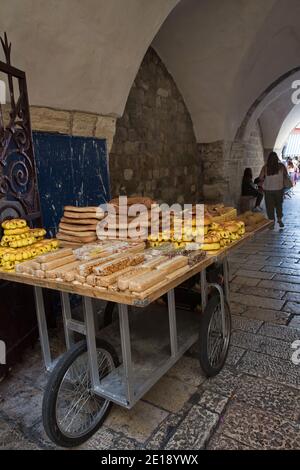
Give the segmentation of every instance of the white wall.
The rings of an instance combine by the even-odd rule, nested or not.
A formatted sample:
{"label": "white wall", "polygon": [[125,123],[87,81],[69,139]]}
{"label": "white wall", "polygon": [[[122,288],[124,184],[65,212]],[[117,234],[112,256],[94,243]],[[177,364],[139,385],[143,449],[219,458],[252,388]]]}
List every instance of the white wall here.
{"label": "white wall", "polygon": [[0,13],[0,32],[6,31],[12,44],[12,61],[15,66],[25,70],[27,74],[30,100],[32,105],[40,105],[70,110],[74,109],[111,115],[121,115],[123,111],[129,91],[145,52],[166,17],[179,0],[1,0]]}
{"label": "white wall", "polygon": [[66,109],[72,109],[116,116],[122,115],[128,94],[142,59],[151,42],[167,66],[179,88],[191,113],[198,142],[208,142],[220,140],[233,140],[238,129],[251,105],[265,89],[287,71],[299,65],[300,36],[299,32],[300,0],[98,0],[1,0],[0,32],[6,30],[13,45],[13,63],[27,72],[31,104]]}

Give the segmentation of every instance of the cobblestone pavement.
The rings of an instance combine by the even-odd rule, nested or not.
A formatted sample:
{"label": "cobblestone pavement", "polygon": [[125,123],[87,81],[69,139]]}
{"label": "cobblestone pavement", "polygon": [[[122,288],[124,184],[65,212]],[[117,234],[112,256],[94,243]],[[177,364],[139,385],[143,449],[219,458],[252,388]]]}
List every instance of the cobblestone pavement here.
{"label": "cobblestone pavement", "polygon": [[[89,449],[300,449],[300,366],[294,365],[290,358],[293,352],[291,344],[300,337],[300,222],[298,218],[300,203],[300,190],[293,198],[285,203],[286,223],[284,230],[269,231],[255,240],[241,247],[230,259],[231,277],[233,330],[230,351],[225,368],[217,377],[207,380],[201,375],[198,363],[196,347],[189,351],[130,412],[115,406],[102,428],[81,448]],[[0,449],[32,449],[55,448],[45,435],[41,420],[41,402],[46,379],[42,366],[39,344],[33,351],[29,351],[22,364],[12,371],[11,376],[0,384]],[[55,336],[51,344],[56,350],[58,342]]]}

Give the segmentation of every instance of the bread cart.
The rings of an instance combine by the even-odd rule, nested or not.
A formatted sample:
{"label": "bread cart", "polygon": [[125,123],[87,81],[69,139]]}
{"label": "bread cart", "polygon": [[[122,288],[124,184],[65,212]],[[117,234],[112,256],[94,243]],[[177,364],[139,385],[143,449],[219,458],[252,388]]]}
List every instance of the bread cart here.
{"label": "bread cart", "polygon": [[[273,224],[267,221],[258,229],[213,255],[208,256],[183,274],[160,285],[145,297],[108,290],[100,291],[88,286],[42,279],[22,274],[0,273],[1,278],[34,286],[41,347],[46,369],[50,374],[43,401],[43,420],[45,429],[49,437],[58,445],[65,447],[72,447],[80,445],[94,434],[104,421],[113,403],[129,409],[180,359],[187,350],[199,340],[200,353],[199,358],[201,367],[207,376],[216,375],[222,368],[226,359],[230,340],[231,326],[229,291],[229,279],[227,257],[228,253],[259,232]],[[42,291],[43,287],[61,291],[63,321],[67,352],[56,361],[52,361]],[[199,297],[201,312],[178,308],[175,304],[175,289],[197,274],[201,278]],[[92,303],[92,297],[117,304],[118,308],[119,328],[115,321],[97,332]],[[69,294],[74,293],[82,295],[84,308],[84,321],[79,321],[72,318]],[[220,263],[223,267],[223,284],[207,282],[206,270],[215,263]],[[166,306],[152,304],[164,295],[168,296]],[[86,339],[78,342],[74,341],[74,332],[82,334]]]}

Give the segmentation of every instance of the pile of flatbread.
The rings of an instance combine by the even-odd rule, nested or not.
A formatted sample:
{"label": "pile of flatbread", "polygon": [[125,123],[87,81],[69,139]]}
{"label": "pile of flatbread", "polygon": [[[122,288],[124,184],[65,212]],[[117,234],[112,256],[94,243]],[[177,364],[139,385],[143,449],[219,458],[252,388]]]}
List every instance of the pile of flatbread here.
{"label": "pile of flatbread", "polygon": [[[103,230],[98,232],[98,238],[102,240],[108,239],[133,240],[146,240],[148,236],[148,227],[150,223],[151,215],[151,206],[158,206],[150,197],[127,197],[127,203],[126,210],[120,206],[120,198],[115,198],[109,201],[110,208],[103,220]],[[131,211],[136,204],[136,210]],[[142,214],[140,211],[142,208]]]}
{"label": "pile of flatbread", "polygon": [[105,214],[101,208],[97,207],[85,207],[65,206],[63,216],[61,219],[58,232],[56,236],[65,246],[78,246],[86,243],[90,243],[97,240],[97,233],[96,235],[97,224],[104,218]]}

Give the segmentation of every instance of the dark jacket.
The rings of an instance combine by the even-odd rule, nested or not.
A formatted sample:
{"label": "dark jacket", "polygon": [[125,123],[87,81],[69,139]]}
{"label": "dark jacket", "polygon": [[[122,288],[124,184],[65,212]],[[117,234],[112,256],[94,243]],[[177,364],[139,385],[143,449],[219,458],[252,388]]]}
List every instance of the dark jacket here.
{"label": "dark jacket", "polygon": [[259,192],[256,185],[254,184],[252,180],[243,180],[242,185],[242,196],[250,196],[257,197],[259,194]]}

